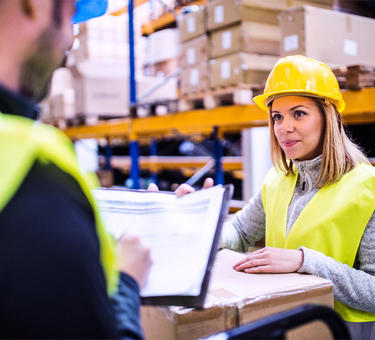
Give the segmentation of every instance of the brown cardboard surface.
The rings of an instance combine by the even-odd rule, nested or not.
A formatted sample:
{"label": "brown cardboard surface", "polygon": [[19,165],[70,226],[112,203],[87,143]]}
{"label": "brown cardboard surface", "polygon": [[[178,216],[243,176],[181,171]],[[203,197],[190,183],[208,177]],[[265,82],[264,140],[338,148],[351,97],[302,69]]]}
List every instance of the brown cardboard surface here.
{"label": "brown cardboard surface", "polygon": [[208,58],[208,38],[206,34],[189,41],[182,44],[182,52],[180,62],[181,67],[187,67],[198,64],[202,62],[207,62]]}
{"label": "brown cardboard surface", "polygon": [[183,69],[181,75],[180,89],[182,95],[187,94],[198,92],[208,89],[208,69],[207,62],[202,62],[202,63],[189,67]]}
{"label": "brown cardboard surface", "polygon": [[[141,317],[146,339],[197,339],[223,330],[232,328],[250,321],[306,303],[319,303],[333,307],[333,289],[330,281],[313,276],[293,273],[289,274],[246,274],[242,272],[235,272],[231,266],[246,255],[227,250],[222,250],[217,255],[211,278],[204,310],[198,310],[180,307],[156,307],[146,306],[142,307]],[[316,339],[327,333],[315,324],[314,328],[302,329],[304,335],[308,335]],[[292,333],[295,339],[303,333]]]}
{"label": "brown cardboard surface", "polygon": [[297,54],[303,54],[329,64],[341,65],[360,64],[375,65],[375,45],[372,40],[375,35],[375,19],[368,18],[355,15],[307,6],[303,6],[283,12],[279,18],[282,32],[281,51],[282,56]]}
{"label": "brown cardboard surface", "polygon": [[250,7],[255,7],[266,8],[276,10],[285,10],[292,7],[306,5],[321,7],[329,9],[333,9],[332,8],[334,4],[334,0],[268,0],[264,1],[254,0],[242,0],[244,5]]}
{"label": "brown cardboard surface", "polygon": [[[239,326],[269,315],[293,308],[300,305],[313,302],[333,308],[333,289],[330,281],[310,275],[293,273],[285,274],[245,274],[232,271],[232,265],[242,259],[244,255],[224,249],[218,256],[212,276],[222,278],[220,285],[229,287],[233,295],[242,296],[242,301],[238,305]],[[330,333],[327,327],[321,322],[317,322],[294,330],[288,334],[288,339],[330,339]],[[211,280],[210,290],[214,288],[218,281]]]}
{"label": "brown cardboard surface", "polygon": [[240,52],[258,53],[262,54],[279,55],[279,44],[281,36],[279,26],[257,23],[258,22],[243,21],[243,22],[212,32],[210,39],[210,57],[215,58],[229,54]]}
{"label": "brown cardboard surface", "polygon": [[224,27],[242,21],[251,21],[265,24],[278,25],[277,16],[280,10],[258,7],[251,7],[245,6],[241,0],[217,0],[209,3],[207,6],[207,29],[210,31]]}
{"label": "brown cardboard surface", "polygon": [[198,11],[189,13],[183,16],[178,19],[178,26],[180,31],[181,41],[184,42],[192,39],[198,37],[206,32],[206,10],[204,6]]}
{"label": "brown cardboard surface", "polygon": [[270,71],[278,59],[276,56],[263,55],[250,53],[237,53],[210,60],[209,68],[210,80],[210,87],[215,88],[219,86],[226,86],[237,85],[241,83],[250,84],[260,84],[266,79]]}

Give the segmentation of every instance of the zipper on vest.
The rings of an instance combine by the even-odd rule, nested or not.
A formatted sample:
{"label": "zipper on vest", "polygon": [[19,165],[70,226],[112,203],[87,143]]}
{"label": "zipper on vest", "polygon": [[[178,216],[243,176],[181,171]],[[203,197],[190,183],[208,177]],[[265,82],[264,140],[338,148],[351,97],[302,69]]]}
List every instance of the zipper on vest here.
{"label": "zipper on vest", "polygon": [[302,191],[306,190],[305,189],[305,185],[306,181],[304,179],[302,186]]}

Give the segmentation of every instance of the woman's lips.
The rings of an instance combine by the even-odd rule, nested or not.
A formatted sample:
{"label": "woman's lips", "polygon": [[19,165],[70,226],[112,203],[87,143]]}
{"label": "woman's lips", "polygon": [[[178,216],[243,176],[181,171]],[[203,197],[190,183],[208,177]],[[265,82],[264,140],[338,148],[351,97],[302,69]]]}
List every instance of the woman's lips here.
{"label": "woman's lips", "polygon": [[286,140],[282,142],[284,146],[288,148],[291,147],[292,147],[298,143],[298,140]]}

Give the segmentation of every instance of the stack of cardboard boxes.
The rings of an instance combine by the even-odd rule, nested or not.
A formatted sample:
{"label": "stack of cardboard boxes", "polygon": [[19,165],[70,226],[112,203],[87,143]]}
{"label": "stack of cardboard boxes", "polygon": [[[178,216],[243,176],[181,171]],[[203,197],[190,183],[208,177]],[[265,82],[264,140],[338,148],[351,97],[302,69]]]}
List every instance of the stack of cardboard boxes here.
{"label": "stack of cardboard boxes", "polygon": [[375,46],[372,39],[375,35],[375,19],[360,16],[336,11],[329,10],[308,6],[302,6],[285,11],[279,16],[282,35],[281,52],[282,56],[297,54],[302,54],[310,57],[315,58],[332,66],[346,66],[355,64],[370,65],[375,65]]}
{"label": "stack of cardboard boxes", "polygon": [[241,1],[235,0],[216,0],[208,4],[207,9],[207,23],[210,34],[210,87],[215,88],[221,86],[237,85],[242,83],[249,84],[259,84],[266,78],[273,65],[278,60],[279,51],[280,31],[277,18],[278,10],[259,7],[264,2],[259,2],[258,7],[249,7]]}
{"label": "stack of cardboard boxes", "polygon": [[208,55],[208,38],[206,32],[206,9],[202,6],[199,10],[190,13],[180,18],[178,24],[180,31],[182,46],[182,51],[180,61],[180,65],[182,69],[180,88],[182,96],[208,89],[208,71],[207,67]]}
{"label": "stack of cardboard boxes", "polygon": [[210,87],[214,88],[241,84],[258,85],[264,81],[277,60],[280,53],[281,30],[279,24],[278,17],[281,12],[291,7],[303,4],[310,4],[317,7],[332,8],[333,0],[302,1],[298,0],[265,1],[247,0],[215,0],[207,4],[207,24],[210,35]]}
{"label": "stack of cardboard boxes", "polygon": [[333,0],[279,0],[260,1],[254,0],[214,0],[208,2],[207,6],[183,16],[178,22],[182,41],[182,54],[180,64],[183,69],[181,77],[181,95],[195,94],[205,90],[213,89],[244,84],[248,86],[262,84],[280,55],[281,48],[280,44],[282,35],[278,17],[282,11],[286,10],[293,6],[311,4],[311,5],[328,9],[333,7]]}

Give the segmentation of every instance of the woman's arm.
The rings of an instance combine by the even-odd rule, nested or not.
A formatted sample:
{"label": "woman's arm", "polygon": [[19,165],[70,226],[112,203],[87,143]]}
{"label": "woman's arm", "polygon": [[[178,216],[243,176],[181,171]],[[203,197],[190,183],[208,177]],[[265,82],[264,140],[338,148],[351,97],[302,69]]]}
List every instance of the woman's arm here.
{"label": "woman's arm", "polygon": [[375,256],[375,211],[366,227],[365,231],[362,238],[357,258],[359,262],[358,269],[349,267],[348,265],[338,262],[322,253],[305,247],[301,247],[304,253],[304,260],[302,265],[298,272],[304,272],[312,274],[331,280],[334,285],[334,291],[335,299],[354,308],[368,312],[375,313],[375,304],[373,298],[375,295]]}
{"label": "woman's arm", "polygon": [[262,238],[265,232],[265,215],[262,202],[261,191],[254,195],[245,207],[235,214],[234,219],[230,222],[225,223],[222,234],[221,246],[235,250],[243,251],[247,251],[248,247],[254,245],[254,243]]}

